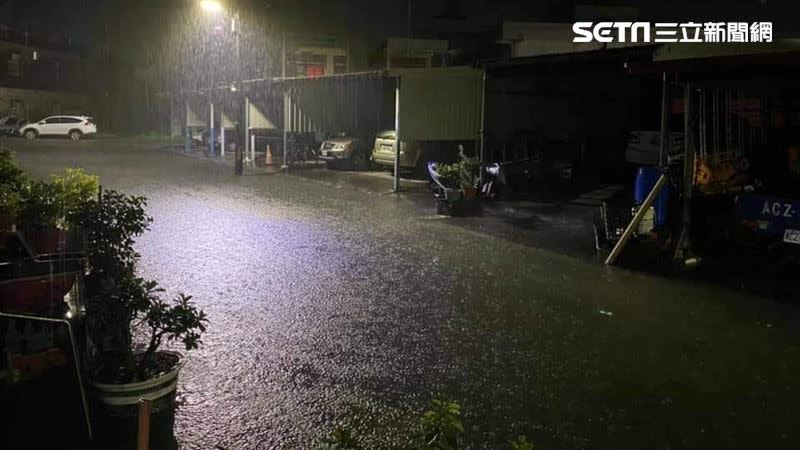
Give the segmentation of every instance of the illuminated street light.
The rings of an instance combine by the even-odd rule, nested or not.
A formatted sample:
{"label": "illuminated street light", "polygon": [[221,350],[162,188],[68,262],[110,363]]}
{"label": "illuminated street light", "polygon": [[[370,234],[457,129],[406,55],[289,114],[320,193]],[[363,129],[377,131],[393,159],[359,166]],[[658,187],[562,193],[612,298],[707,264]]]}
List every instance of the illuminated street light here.
{"label": "illuminated street light", "polygon": [[206,12],[215,13],[221,12],[224,9],[222,4],[218,1],[212,0],[202,0],[200,3],[201,8]]}

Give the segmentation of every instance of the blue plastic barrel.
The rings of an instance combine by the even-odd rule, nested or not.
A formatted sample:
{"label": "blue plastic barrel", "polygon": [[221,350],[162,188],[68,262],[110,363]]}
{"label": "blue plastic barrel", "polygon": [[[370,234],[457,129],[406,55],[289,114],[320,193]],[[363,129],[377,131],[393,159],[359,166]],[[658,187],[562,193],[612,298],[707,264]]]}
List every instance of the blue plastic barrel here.
{"label": "blue plastic barrel", "polygon": [[[641,205],[657,182],[661,174],[658,167],[644,166],[638,169],[635,182],[634,191],[634,201],[636,205]],[[653,205],[655,212],[655,226],[661,226],[667,222],[669,201],[671,193],[671,185],[667,184],[658,195]]]}

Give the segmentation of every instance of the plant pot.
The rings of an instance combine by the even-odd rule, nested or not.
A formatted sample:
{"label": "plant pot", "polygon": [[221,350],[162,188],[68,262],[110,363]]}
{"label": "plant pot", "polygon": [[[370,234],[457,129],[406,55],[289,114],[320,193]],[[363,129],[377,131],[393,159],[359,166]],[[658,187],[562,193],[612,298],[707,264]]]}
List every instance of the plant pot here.
{"label": "plant pot", "polygon": [[477,199],[478,195],[478,191],[477,188],[473,187],[464,187],[463,190],[464,195],[464,199],[468,200],[472,200]]}
{"label": "plant pot", "polygon": [[464,195],[463,191],[460,189],[445,189],[444,192],[444,199],[450,202],[455,202],[463,199]]}
{"label": "plant pot", "polygon": [[175,398],[179,373],[186,361],[180,353],[163,351],[157,353],[174,355],[177,361],[173,367],[157,376],[142,382],[119,384],[92,382],[95,400],[95,405],[93,414],[99,448],[132,449],[136,448],[137,429],[140,400],[150,400],[152,404],[150,445],[152,449],[174,448],[176,445],[173,433],[174,421]]}
{"label": "plant pot", "polygon": [[63,230],[55,229],[45,229],[41,230],[31,229],[25,229],[22,233],[26,241],[33,251],[35,255],[51,255],[61,253],[66,251],[66,234]]}
{"label": "plant pot", "polygon": [[11,313],[17,313],[50,314],[58,312],[63,312],[66,308],[64,297],[74,284],[76,279],[75,274],[53,274],[25,277],[14,279],[0,285],[0,310]]}

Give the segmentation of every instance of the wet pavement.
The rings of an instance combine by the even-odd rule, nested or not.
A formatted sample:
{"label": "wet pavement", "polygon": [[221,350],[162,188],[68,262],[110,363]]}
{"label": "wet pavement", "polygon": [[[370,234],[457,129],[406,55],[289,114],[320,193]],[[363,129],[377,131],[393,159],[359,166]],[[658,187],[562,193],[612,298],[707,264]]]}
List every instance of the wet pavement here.
{"label": "wet pavement", "polygon": [[[511,228],[500,233],[480,219],[441,219],[412,196],[398,196],[297,176],[255,173],[236,178],[227,166],[156,150],[156,144],[124,140],[64,141],[1,141],[16,150],[23,166],[39,176],[73,166],[101,175],[103,186],[149,197],[148,211],[155,219],[150,231],[138,241],[144,275],[157,279],[171,292],[190,292],[207,312],[211,322],[202,349],[191,353],[180,382],[176,432],[182,449],[314,448],[335,423],[350,428],[366,448],[403,447],[430,399],[441,392],[464,404],[467,448],[505,448],[508,438],[525,433],[541,449],[799,448],[795,409],[800,401],[798,331],[800,308],[793,303],[778,303],[720,287],[604,268],[589,258],[563,256],[538,245],[535,237],[519,239]],[[537,230],[518,228],[521,236],[535,236]]]}

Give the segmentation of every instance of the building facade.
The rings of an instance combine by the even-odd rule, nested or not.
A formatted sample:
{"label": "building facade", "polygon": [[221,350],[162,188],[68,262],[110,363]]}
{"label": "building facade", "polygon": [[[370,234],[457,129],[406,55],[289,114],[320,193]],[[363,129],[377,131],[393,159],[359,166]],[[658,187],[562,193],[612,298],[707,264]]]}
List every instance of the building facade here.
{"label": "building facade", "polygon": [[47,115],[62,113],[87,114],[91,108],[89,97],[84,94],[87,82],[86,77],[86,67],[80,53],[72,49],[69,39],[55,33],[47,36],[38,36],[8,27],[0,25],[0,117],[11,115],[27,120],[37,120]]}

